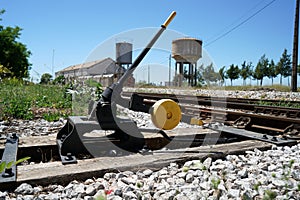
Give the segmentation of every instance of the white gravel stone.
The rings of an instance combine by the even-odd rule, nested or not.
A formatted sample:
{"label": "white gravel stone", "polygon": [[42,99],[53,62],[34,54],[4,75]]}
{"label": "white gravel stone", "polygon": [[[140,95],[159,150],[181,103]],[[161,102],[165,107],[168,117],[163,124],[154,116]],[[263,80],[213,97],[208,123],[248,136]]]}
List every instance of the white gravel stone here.
{"label": "white gravel stone", "polygon": [[185,178],[187,173],[185,172],[180,172],[175,175],[180,178]]}
{"label": "white gravel stone", "polygon": [[185,178],[186,182],[188,183],[192,183],[194,179],[194,176],[190,173],[188,173]]}
{"label": "white gravel stone", "polygon": [[91,196],[84,196],[84,198],[82,199],[87,200],[93,200],[95,199]]}
{"label": "white gravel stone", "polygon": [[143,171],[143,173],[145,176],[149,176],[154,172],[152,170],[148,169],[147,169]]}
{"label": "white gravel stone", "polygon": [[40,194],[38,193],[42,192],[43,188],[39,186],[40,187],[34,187],[33,190],[34,195],[35,194]]}
{"label": "white gravel stone", "polygon": [[123,198],[126,199],[136,199],[137,198],[136,194],[133,193],[135,192],[129,191],[125,193],[123,193]]}
{"label": "white gravel stone", "polygon": [[160,176],[163,175],[167,175],[168,173],[169,172],[165,169],[160,169],[162,170],[158,171],[158,175]]}
{"label": "white gravel stone", "polygon": [[8,197],[8,192],[4,191],[6,192],[1,192],[0,190],[0,199],[6,199],[7,195]]}
{"label": "white gravel stone", "polygon": [[282,187],[286,185],[286,182],[285,181],[276,179],[277,180],[273,180],[272,182],[275,186]]}
{"label": "white gravel stone", "polygon": [[75,185],[74,188],[75,191],[80,194],[80,193],[84,193],[85,191],[85,185],[82,183],[78,184],[80,185]]}
{"label": "white gravel stone", "polygon": [[208,182],[201,182],[199,185],[201,189],[206,190],[210,190],[211,186],[210,188],[210,183]]}
{"label": "white gravel stone", "polygon": [[105,180],[109,180],[113,178],[116,178],[116,174],[114,173],[105,173],[103,177]]}
{"label": "white gravel stone", "polygon": [[207,168],[205,169],[209,169],[211,165],[212,161],[212,158],[209,157],[207,158],[203,161],[203,165]]}
{"label": "white gravel stone", "polygon": [[59,193],[63,192],[65,188],[63,186],[59,185],[52,191],[55,193]]}
{"label": "white gravel stone", "polygon": [[228,189],[228,197],[238,199],[240,195],[240,190],[238,189]]}
{"label": "white gravel stone", "polygon": [[32,186],[26,183],[22,183],[15,191],[15,193],[20,194],[26,195],[27,194],[33,194],[34,190],[33,190]]}
{"label": "white gravel stone", "polygon": [[59,194],[55,193],[51,193],[48,195],[47,196],[45,199],[48,199],[51,200],[49,199],[54,200],[59,200],[60,198]]}
{"label": "white gravel stone", "polygon": [[85,185],[89,185],[94,183],[94,180],[92,179],[87,179],[84,183]]}
{"label": "white gravel stone", "polygon": [[227,190],[225,187],[224,183],[220,183],[218,186],[218,190],[220,190],[226,192]]}
{"label": "white gravel stone", "polygon": [[124,183],[128,185],[132,184],[135,185],[136,181],[134,178],[128,177],[123,177],[125,178],[121,178],[121,179]]}
{"label": "white gravel stone", "polygon": [[268,166],[268,171],[270,171],[268,172],[273,171],[277,169],[277,166],[273,164],[272,164]]}
{"label": "white gravel stone", "polygon": [[175,180],[176,185],[181,186],[185,184],[185,179],[181,178],[179,178]]}
{"label": "white gravel stone", "polygon": [[85,193],[86,195],[91,196],[95,195],[96,193],[96,189],[93,187],[95,186],[89,185],[86,187]]}

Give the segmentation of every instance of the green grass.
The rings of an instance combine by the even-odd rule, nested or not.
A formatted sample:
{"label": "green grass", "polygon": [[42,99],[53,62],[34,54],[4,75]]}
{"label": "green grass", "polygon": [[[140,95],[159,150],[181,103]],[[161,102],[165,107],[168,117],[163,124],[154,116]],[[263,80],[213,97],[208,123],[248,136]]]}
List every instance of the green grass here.
{"label": "green grass", "polygon": [[221,182],[220,179],[214,179],[214,177],[211,181],[211,182],[213,189],[216,189],[214,190],[218,189],[218,186],[220,183]]}
{"label": "green grass", "polygon": [[300,108],[300,104],[298,103],[292,103],[291,101],[285,100],[281,100],[275,103],[276,102],[270,102],[262,100],[258,102],[258,105],[263,106],[277,106],[281,107],[296,108]]}
{"label": "green grass", "polygon": [[8,80],[0,80],[0,120],[15,119],[25,119],[29,120],[37,117],[41,117],[49,121],[55,121],[62,117],[66,117],[70,115],[87,115],[88,107],[90,100],[97,100],[100,98],[102,91],[102,85],[92,80],[88,80],[83,84],[63,85],[45,85],[29,83],[15,79],[10,79]]}
{"label": "green grass", "polygon": [[41,108],[48,108],[46,113],[41,114],[49,118],[56,121],[59,116],[63,117],[70,114],[72,104],[70,95],[66,94],[66,89],[64,86],[52,85],[44,85],[27,83],[13,79],[11,80],[5,80],[0,83],[0,120],[3,120],[11,118],[20,119],[32,119],[37,116],[35,112]]}
{"label": "green grass", "polygon": [[264,195],[263,200],[272,200],[276,199],[277,193],[274,191],[270,190],[266,190]]}
{"label": "green grass", "polygon": [[32,157],[26,157],[22,158],[16,161],[11,161],[7,163],[4,161],[0,163],[0,173],[1,173],[6,169],[8,169],[15,165],[17,165],[21,163],[30,159]]}
{"label": "green grass", "polygon": [[186,166],[185,165],[182,169],[183,172],[188,172],[189,170],[190,169]]}

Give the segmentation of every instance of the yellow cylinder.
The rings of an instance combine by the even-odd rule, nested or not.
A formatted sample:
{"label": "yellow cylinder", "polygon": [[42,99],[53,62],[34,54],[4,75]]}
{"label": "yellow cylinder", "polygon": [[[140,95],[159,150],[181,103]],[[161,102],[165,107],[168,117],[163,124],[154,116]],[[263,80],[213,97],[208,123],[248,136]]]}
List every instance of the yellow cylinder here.
{"label": "yellow cylinder", "polygon": [[179,123],[181,119],[181,110],[179,105],[174,101],[170,99],[164,99],[157,101],[152,107],[151,112],[150,110],[151,118],[151,119],[153,123],[157,128],[165,130],[170,130],[176,127]]}
{"label": "yellow cylinder", "polygon": [[173,19],[176,15],[176,13],[177,12],[173,11],[168,18],[164,23],[162,26],[167,27],[169,24]]}

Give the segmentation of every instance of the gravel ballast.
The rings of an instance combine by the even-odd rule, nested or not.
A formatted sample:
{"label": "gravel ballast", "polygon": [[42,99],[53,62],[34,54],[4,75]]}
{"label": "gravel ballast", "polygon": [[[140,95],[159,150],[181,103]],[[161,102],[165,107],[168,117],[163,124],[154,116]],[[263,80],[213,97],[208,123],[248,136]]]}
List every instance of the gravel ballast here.
{"label": "gravel ballast", "polygon": [[265,151],[258,150],[248,151],[243,155],[228,155],[223,159],[219,159],[214,161],[209,157],[204,160],[194,160],[188,161],[182,166],[172,163],[158,171],[153,171],[148,169],[135,172],[129,171],[124,171],[117,173],[107,173],[102,177],[95,177],[82,182],[74,180],[65,186],[59,185],[50,185],[45,187],[30,185],[25,183],[21,185],[11,193],[4,191],[0,191],[0,199],[87,199],[121,199],[172,199],[176,200],[189,199],[272,199],[300,199],[300,144],[290,147],[282,147],[272,146],[272,149]]}

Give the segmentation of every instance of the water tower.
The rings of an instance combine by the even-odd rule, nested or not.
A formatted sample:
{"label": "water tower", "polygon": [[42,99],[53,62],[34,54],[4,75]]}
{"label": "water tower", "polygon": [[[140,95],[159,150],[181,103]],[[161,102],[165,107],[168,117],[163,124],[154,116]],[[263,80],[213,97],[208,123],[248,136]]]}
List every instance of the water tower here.
{"label": "water tower", "polygon": [[[120,78],[132,63],[132,53],[133,47],[132,43],[124,42],[119,42],[117,43],[116,44],[116,64],[121,67],[119,68],[117,73],[118,79]],[[133,76],[129,78],[128,79],[126,84],[125,82],[125,85],[130,86],[134,85],[134,81],[135,83]]]}
{"label": "water tower", "polygon": [[[186,77],[188,81],[188,86],[193,86],[197,85],[197,62],[202,56],[202,41],[194,38],[181,38],[172,41],[172,57],[176,60],[175,69],[175,81],[175,85],[180,87],[182,84],[184,73],[185,70],[186,72]],[[178,71],[179,69],[179,73],[178,75]]]}
{"label": "water tower", "polygon": [[124,67],[128,68],[129,65],[132,64],[132,53],[133,45],[131,43],[125,42],[118,42],[120,43],[116,43],[116,63],[121,66]]}

